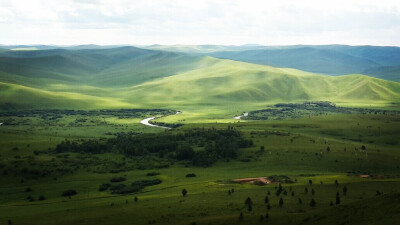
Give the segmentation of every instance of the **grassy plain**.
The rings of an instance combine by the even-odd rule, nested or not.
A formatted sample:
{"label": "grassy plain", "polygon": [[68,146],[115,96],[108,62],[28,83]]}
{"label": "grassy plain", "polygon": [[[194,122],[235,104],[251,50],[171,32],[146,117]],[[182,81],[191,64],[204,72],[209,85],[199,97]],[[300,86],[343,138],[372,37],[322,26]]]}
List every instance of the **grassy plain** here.
{"label": "grassy plain", "polygon": [[[258,224],[262,215],[263,223],[280,224],[336,224],[340,221],[351,224],[383,224],[392,224],[399,219],[399,206],[394,203],[399,198],[400,178],[398,141],[400,122],[396,116],[380,115],[327,115],[287,120],[256,121],[223,123],[191,123],[171,131],[143,126],[137,123],[141,118],[121,119],[114,117],[86,117],[87,122],[75,122],[83,117],[65,116],[55,122],[35,117],[15,117],[13,126],[0,126],[1,137],[1,167],[10,173],[1,175],[0,220],[6,223],[9,219],[15,224],[205,224]],[[253,147],[241,149],[237,160],[221,161],[210,167],[195,167],[182,163],[171,163],[168,168],[157,168],[155,161],[145,159],[146,168],[110,173],[106,170],[123,162],[126,167],[139,163],[140,159],[132,159],[113,153],[91,155],[75,153],[67,154],[55,154],[47,150],[66,138],[71,140],[107,137],[106,132],[176,132],[197,127],[213,127],[224,130],[227,126],[233,126],[255,142]],[[126,183],[150,178],[145,175],[153,170],[161,173],[156,177],[162,180],[162,184],[145,188],[142,192],[128,195],[118,195],[98,191],[99,185],[114,177],[122,176],[127,178]],[[276,196],[276,184],[261,186],[249,184],[235,184],[229,181],[236,178],[267,176],[275,174],[288,176],[298,182],[291,184],[282,184],[289,194]],[[58,167],[80,167],[64,172],[57,172],[41,177],[31,177],[18,173],[23,167],[34,168],[39,165],[46,165],[51,169]],[[79,193],[70,199],[60,195],[66,189],[74,189]],[[254,201],[251,213],[243,203],[248,196]],[[267,209],[264,199],[268,191],[271,209]],[[335,205],[336,192],[340,192],[341,204]],[[360,174],[370,174],[376,178],[359,178]],[[189,190],[187,197],[181,197],[182,188]],[[196,178],[185,178],[187,173],[196,173]],[[311,208],[309,203],[314,197],[317,207]],[[281,196],[285,202],[281,208],[278,203]],[[347,196],[343,195],[343,186],[348,188]],[[36,201],[29,202],[26,196],[32,196]],[[243,213],[243,222],[239,221],[239,213]],[[236,192],[227,195],[233,187]],[[46,200],[37,200],[42,194]],[[302,199],[303,204],[298,204],[298,198]],[[25,192],[29,186],[33,192]],[[339,181],[339,187],[334,184],[335,180]],[[384,195],[376,195],[378,190]],[[367,148],[361,151],[362,144]],[[35,155],[35,149],[41,153]],[[289,189],[295,192],[293,197]],[[329,206],[331,200],[335,206]],[[309,193],[304,193],[307,186]],[[260,151],[262,145],[266,150]],[[309,185],[310,178],[314,184]],[[311,194],[313,188],[316,194]],[[270,218],[265,218],[266,212]],[[136,203],[135,196],[139,199]]]}

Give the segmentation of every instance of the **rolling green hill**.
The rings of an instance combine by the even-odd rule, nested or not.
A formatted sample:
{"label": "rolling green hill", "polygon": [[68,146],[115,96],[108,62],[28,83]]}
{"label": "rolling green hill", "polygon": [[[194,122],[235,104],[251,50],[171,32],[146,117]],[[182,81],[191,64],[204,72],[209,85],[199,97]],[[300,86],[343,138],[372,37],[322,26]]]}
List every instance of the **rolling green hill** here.
{"label": "rolling green hill", "polygon": [[[151,107],[178,108],[188,106],[196,110],[213,106],[216,111],[233,107],[252,108],[280,102],[299,102],[311,100],[322,100],[345,104],[371,106],[400,102],[400,83],[388,81],[361,75],[331,76],[312,73],[290,68],[279,68],[230,60],[224,60],[206,56],[143,49],[132,47],[119,47],[117,48],[68,50],[60,49],[29,51],[7,51],[0,54],[0,80],[2,87],[0,94],[2,108],[36,108],[82,108]],[[293,54],[294,61],[300,58],[305,49],[297,49],[298,54]],[[327,51],[305,48],[311,54]],[[337,55],[333,54],[331,59],[323,61],[330,64]],[[355,62],[348,66],[354,66]]]}
{"label": "rolling green hill", "polygon": [[[362,75],[351,75],[335,77],[334,76],[318,75],[292,69],[277,68],[227,60],[220,60],[211,66],[156,80],[132,87],[128,93],[138,99],[145,102],[166,102],[176,105],[181,103],[192,104],[222,104],[246,102],[263,103],[270,103],[315,100],[326,100],[336,102],[352,102],[365,103],[399,101],[400,83],[382,80]],[[204,60],[216,60],[211,57]]]}

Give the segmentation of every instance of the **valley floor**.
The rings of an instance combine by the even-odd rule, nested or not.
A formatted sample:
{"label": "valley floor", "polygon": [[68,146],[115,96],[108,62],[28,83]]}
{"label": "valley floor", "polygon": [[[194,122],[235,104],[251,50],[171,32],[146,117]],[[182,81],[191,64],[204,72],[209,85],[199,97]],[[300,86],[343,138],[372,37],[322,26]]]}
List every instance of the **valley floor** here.
{"label": "valley floor", "polygon": [[[176,129],[168,130],[143,125],[139,123],[145,115],[128,118],[110,115],[63,115],[57,118],[51,115],[0,116],[0,121],[5,122],[0,128],[0,224],[6,224],[9,220],[13,224],[235,224],[395,224],[400,220],[400,176],[399,151],[400,121],[398,115],[335,114],[312,116],[294,119],[255,121],[236,121],[232,119],[227,123],[189,123]],[[61,141],[106,140],[122,133],[136,135],[141,133],[176,134],[195,129],[212,128],[225,130],[229,128],[239,131],[254,143],[251,147],[241,148],[235,159],[221,159],[209,167],[194,166],[188,161],[178,161],[157,155],[146,157],[129,157],[113,152],[94,154],[75,152],[58,153],[53,150]],[[113,194],[109,191],[99,191],[99,186],[119,177],[125,178],[117,184],[128,184],[138,181],[158,179],[163,183],[146,187],[139,192],[128,194]],[[232,179],[268,176],[286,175],[295,183],[281,183],[281,193],[278,183],[263,185],[231,183]],[[61,194],[67,190],[74,190],[78,193],[69,197]],[[186,196],[182,196],[182,189],[188,190]],[[249,196],[252,204],[244,204]],[[202,149],[194,144],[195,151]],[[313,198],[316,205],[310,205]],[[195,173],[194,177],[186,176]]]}

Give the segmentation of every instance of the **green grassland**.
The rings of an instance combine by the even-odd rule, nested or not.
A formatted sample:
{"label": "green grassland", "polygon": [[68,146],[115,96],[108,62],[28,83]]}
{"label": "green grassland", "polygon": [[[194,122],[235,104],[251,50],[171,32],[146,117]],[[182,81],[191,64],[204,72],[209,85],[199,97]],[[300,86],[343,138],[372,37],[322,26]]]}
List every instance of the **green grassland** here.
{"label": "green grassland", "polygon": [[[399,219],[397,200],[400,186],[398,152],[400,144],[396,140],[400,133],[398,116],[353,114],[349,115],[324,115],[297,119],[227,123],[192,123],[168,132],[176,133],[198,127],[224,129],[231,125],[255,142],[253,147],[241,149],[237,160],[221,161],[210,167],[196,167],[183,163],[171,163],[168,168],[155,168],[151,159],[126,158],[122,155],[111,153],[93,155],[76,153],[66,154],[53,154],[47,150],[66,138],[73,140],[111,137],[107,132],[167,132],[163,129],[148,127],[138,124],[139,118],[121,119],[113,117],[64,116],[56,121],[35,117],[15,117],[13,126],[1,126],[2,143],[1,164],[4,171],[16,167],[18,171],[24,167],[33,168],[44,164],[51,169],[59,167],[73,169],[37,177],[10,173],[1,175],[0,217],[2,221],[12,220],[14,224],[190,224],[194,222],[198,224],[258,224],[263,215],[263,223],[280,224],[335,224],[339,221],[350,224],[382,224],[392,224]],[[119,195],[98,191],[99,185],[114,177],[126,177],[124,183],[129,184],[134,181],[149,179],[146,174],[153,171],[161,173],[155,177],[162,180],[161,184],[145,188],[139,193]],[[232,179],[248,177],[269,176],[275,174],[289,176],[295,183],[282,185],[288,191],[287,195],[276,196],[275,184],[263,186],[231,183]],[[146,167],[142,169],[130,169],[117,173],[106,172],[122,162],[128,169],[131,165],[140,164],[140,160],[145,160]],[[78,193],[70,199],[61,196],[62,191],[74,188]],[[341,205],[329,206],[331,200],[335,203],[336,191],[340,193]],[[248,211],[244,201],[248,196],[253,200],[252,211]],[[268,191],[271,209],[267,209],[264,199]],[[360,178],[360,174],[369,174],[382,179]],[[188,190],[187,196],[183,198],[180,191],[184,188]],[[187,173],[196,173],[196,178],[185,178]],[[309,204],[312,198],[317,202],[313,209]],[[344,185],[349,189],[345,197],[342,192]],[[278,203],[281,196],[285,201],[281,208]],[[26,196],[32,196],[36,201],[28,201]],[[241,212],[244,216],[241,223],[238,218]],[[227,195],[233,187],[236,192]],[[37,200],[42,194],[46,200]],[[298,198],[302,199],[303,204],[298,204]],[[335,179],[340,183],[337,187],[334,183]],[[267,212],[269,216],[268,221],[264,218]],[[32,192],[25,192],[29,186]],[[384,192],[378,196],[375,191]],[[307,184],[311,178],[313,185]],[[367,148],[361,151],[362,144]],[[303,191],[307,187],[310,193]],[[264,145],[264,151],[259,150]],[[330,151],[325,151],[329,145]],[[316,194],[311,194],[313,188]],[[139,199],[136,203],[135,196]]]}
{"label": "green grassland", "polygon": [[[399,221],[400,179],[399,149],[400,121],[398,112],[400,108],[400,83],[357,74],[334,76],[312,73],[290,68],[280,68],[206,56],[209,52],[253,50],[260,46],[154,46],[144,49],[131,47],[99,48],[89,48],[10,51],[5,50],[0,53],[0,224],[44,224],[301,224],[395,224]],[[146,146],[166,139],[200,130],[213,128],[221,131],[230,130],[239,131],[241,137],[254,143],[237,149],[237,155],[226,157],[215,155],[214,161],[206,167],[197,166],[191,158],[178,159],[177,151],[146,152]],[[330,111],[296,109],[264,120],[233,119],[243,113],[276,108],[276,103],[302,103],[306,101],[331,101],[339,107]],[[284,175],[296,182],[281,184],[287,193],[276,196],[278,184],[258,185],[233,183],[232,179]],[[195,139],[177,139],[178,149],[189,146],[195,156],[217,143],[201,137]],[[133,182],[160,179],[162,183],[146,187],[129,194],[112,194],[111,188],[131,186]],[[149,143],[135,142],[123,152],[110,143],[121,137],[139,137]],[[157,116],[156,122],[184,125],[174,129],[166,129],[141,125],[140,120]],[[85,146],[84,150],[57,151],[57,147],[62,142]],[[365,52],[356,48],[357,62],[364,65]],[[106,151],[93,152],[97,143],[104,144]],[[244,203],[248,196],[253,200],[251,212]],[[77,194],[69,197],[61,195],[66,190],[75,190]],[[115,185],[109,179],[121,177],[127,179]],[[100,185],[112,183],[109,190],[99,191]],[[221,137],[222,141],[233,141],[233,147],[237,140]],[[342,201],[335,205],[337,191]],[[315,207],[309,206],[312,199],[317,203]],[[182,189],[188,190],[187,196],[182,196]],[[384,55],[374,60],[382,63]],[[146,176],[152,172],[160,173],[153,176]],[[285,204],[279,206],[281,196]],[[346,195],[342,190],[345,186],[348,190]],[[267,195],[270,203],[263,202]],[[197,176],[187,178],[192,172]],[[370,175],[368,179],[359,176]]]}

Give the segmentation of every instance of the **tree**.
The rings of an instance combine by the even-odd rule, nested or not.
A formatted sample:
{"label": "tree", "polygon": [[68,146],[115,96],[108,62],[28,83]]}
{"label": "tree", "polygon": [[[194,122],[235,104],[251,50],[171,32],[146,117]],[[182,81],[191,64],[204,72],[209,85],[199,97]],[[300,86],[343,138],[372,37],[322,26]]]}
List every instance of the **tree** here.
{"label": "tree", "polygon": [[248,205],[248,211],[251,212],[252,210],[252,205]]}
{"label": "tree", "polygon": [[337,192],[336,197],[336,205],[339,205],[341,201],[340,200],[340,196],[339,192]]}
{"label": "tree", "polygon": [[305,191],[306,195],[308,192],[308,188],[306,186]]}
{"label": "tree", "polygon": [[269,203],[267,206],[268,211],[269,210],[271,209],[271,205]]}
{"label": "tree", "polygon": [[279,206],[282,207],[284,203],[283,199],[281,197],[279,201]]}
{"label": "tree", "polygon": [[362,145],[361,148],[362,150],[366,150],[366,149],[365,145]]}
{"label": "tree", "polygon": [[309,185],[312,185],[312,181],[313,180],[309,179]]}
{"label": "tree", "polygon": [[137,202],[138,202],[138,198],[139,197],[135,196],[134,201]]}
{"label": "tree", "polygon": [[269,216],[269,214],[267,212],[265,216],[266,220],[268,220]]}
{"label": "tree", "polygon": [[333,201],[330,201],[330,206],[333,206]]}
{"label": "tree", "polygon": [[295,192],[293,190],[291,193],[291,196],[295,196]]}
{"label": "tree", "polygon": [[335,180],[335,184],[337,188],[339,184],[338,180]]}
{"label": "tree", "polygon": [[343,188],[343,193],[345,197],[347,193],[347,187],[345,185]]}
{"label": "tree", "polygon": [[182,195],[184,198],[187,194],[187,191],[188,190],[184,189],[182,191]]}
{"label": "tree", "polygon": [[239,221],[243,221],[244,215],[243,217],[243,213],[240,213],[239,218],[238,217]]}
{"label": "tree", "polygon": [[229,189],[228,191],[228,195],[230,196],[231,195],[231,191]]}
{"label": "tree", "polygon": [[313,198],[310,202],[310,205],[313,209],[316,205],[316,203],[314,199]]}
{"label": "tree", "polygon": [[328,146],[326,150],[328,152],[330,152],[330,147]]}
{"label": "tree", "polygon": [[244,204],[248,206],[253,204],[253,203],[250,197],[247,197]]}
{"label": "tree", "polygon": [[298,198],[298,203],[301,204],[302,204],[302,199],[300,198]]}
{"label": "tree", "polygon": [[316,194],[315,193],[315,190],[313,188],[312,190],[312,195]]}
{"label": "tree", "polygon": [[269,195],[271,195],[271,192],[269,191],[266,193]]}
{"label": "tree", "polygon": [[268,204],[269,202],[269,197],[267,196],[265,196],[264,201],[265,204]]}

